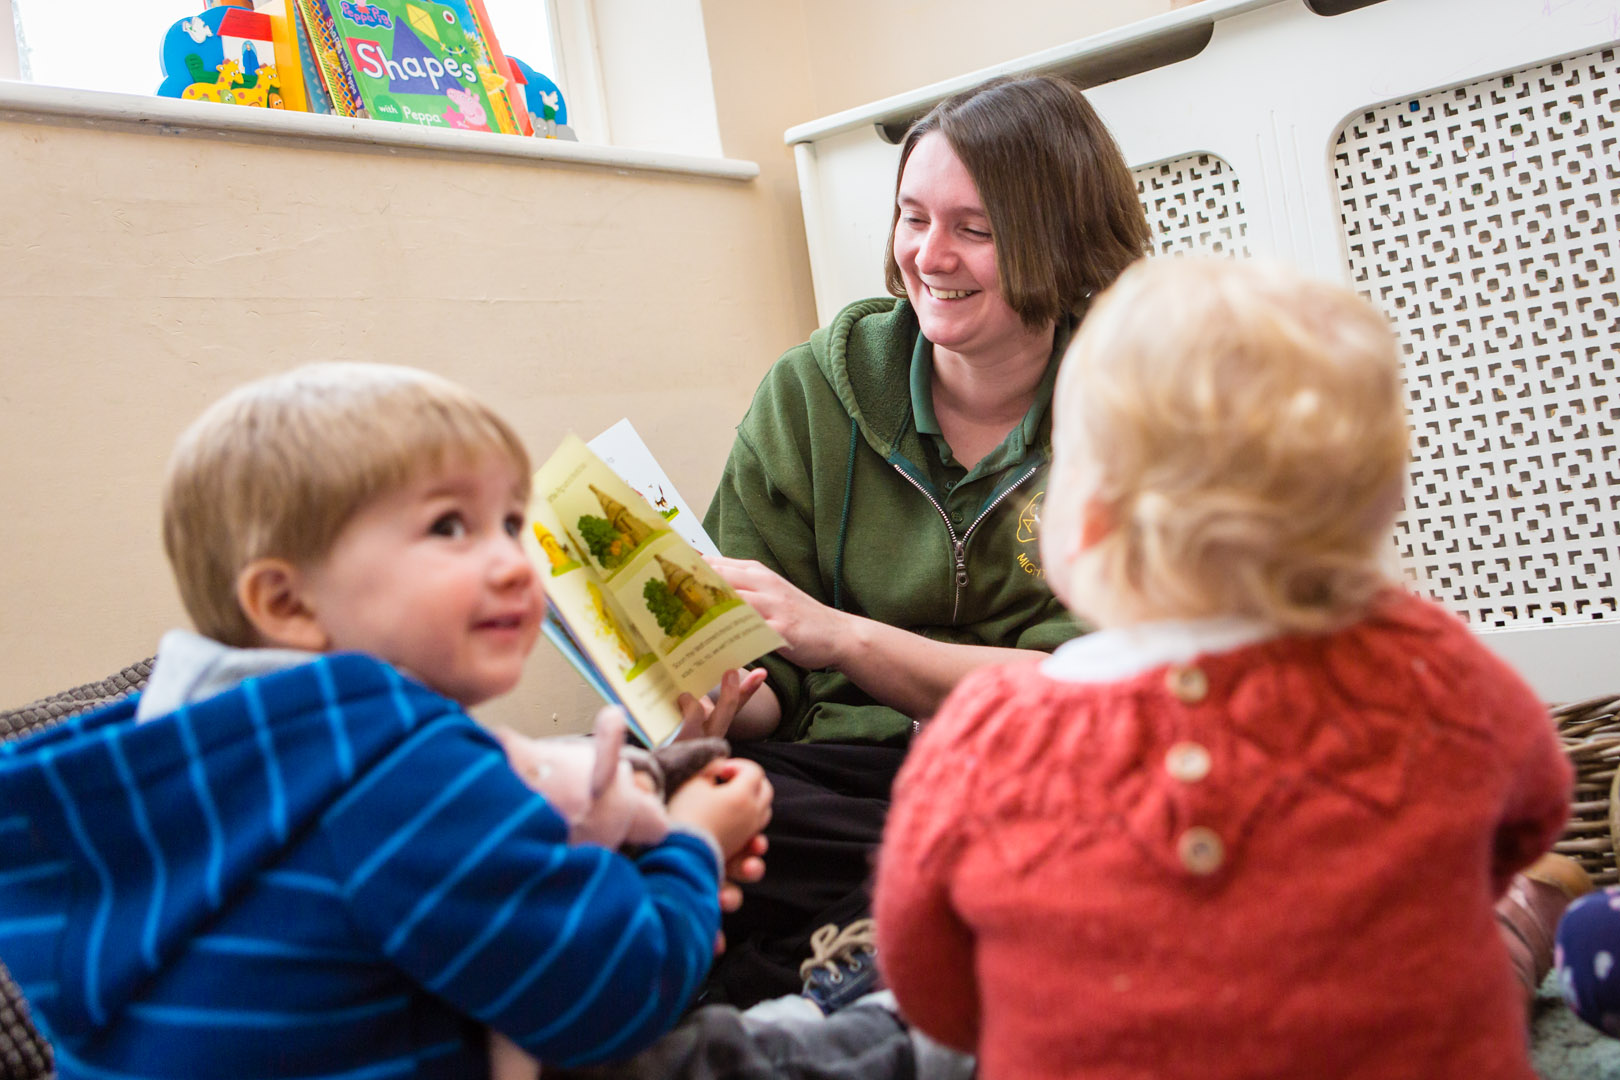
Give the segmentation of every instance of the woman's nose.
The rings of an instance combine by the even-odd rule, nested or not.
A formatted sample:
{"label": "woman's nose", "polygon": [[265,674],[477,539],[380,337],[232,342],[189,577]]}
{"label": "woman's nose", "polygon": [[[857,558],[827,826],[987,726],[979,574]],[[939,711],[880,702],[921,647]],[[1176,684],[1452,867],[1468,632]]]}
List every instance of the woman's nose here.
{"label": "woman's nose", "polygon": [[925,233],[919,244],[916,262],[921,273],[946,272],[953,268],[955,254],[947,235],[937,227],[930,227]]}

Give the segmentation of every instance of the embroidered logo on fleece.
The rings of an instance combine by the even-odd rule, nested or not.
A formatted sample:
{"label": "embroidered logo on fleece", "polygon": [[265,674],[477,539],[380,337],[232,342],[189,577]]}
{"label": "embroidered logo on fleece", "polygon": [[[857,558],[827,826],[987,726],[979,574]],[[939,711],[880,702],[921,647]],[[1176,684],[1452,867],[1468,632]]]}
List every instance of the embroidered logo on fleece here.
{"label": "embroidered logo on fleece", "polygon": [[1044,571],[1039,561],[1039,550],[1038,546],[1040,517],[1042,502],[1044,495],[1044,489],[1035,493],[1019,512],[1016,539],[1025,548],[1018,553],[1016,561],[1026,574],[1033,574],[1044,579]]}

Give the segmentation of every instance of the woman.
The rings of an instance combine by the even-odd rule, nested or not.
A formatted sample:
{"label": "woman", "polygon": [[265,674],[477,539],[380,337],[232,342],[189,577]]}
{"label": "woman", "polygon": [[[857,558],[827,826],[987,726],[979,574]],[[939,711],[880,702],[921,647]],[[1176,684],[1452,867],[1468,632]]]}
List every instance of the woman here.
{"label": "woman", "polygon": [[[790,643],[761,663],[768,677],[731,721],[732,739],[773,739],[738,749],[766,766],[777,792],[768,877],[744,890],[749,900],[726,927],[730,948],[710,984],[715,997],[741,1005],[795,987],[815,928],[853,923],[868,912],[870,857],[880,838],[890,786],[911,736],[967,670],[1008,659],[1009,649],[1050,650],[1079,631],[1043,583],[1036,538],[1049,448],[1048,406],[1058,360],[1090,298],[1148,249],[1150,236],[1132,177],[1108,131],[1076,88],[1057,78],[993,82],[945,100],[911,128],[903,145],[885,270],[890,297],[856,302],[774,365],[745,417],[705,523],[725,555],[715,567]],[[833,961],[867,945],[858,925],[852,935],[825,931],[817,955]]]}

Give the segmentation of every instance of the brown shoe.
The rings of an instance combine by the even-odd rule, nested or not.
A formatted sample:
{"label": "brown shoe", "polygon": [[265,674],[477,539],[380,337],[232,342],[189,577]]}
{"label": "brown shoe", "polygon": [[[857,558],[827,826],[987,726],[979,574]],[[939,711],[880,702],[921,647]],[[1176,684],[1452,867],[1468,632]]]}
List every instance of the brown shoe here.
{"label": "brown shoe", "polygon": [[1506,893],[1495,905],[1496,918],[1516,974],[1524,989],[1527,1002],[1532,998],[1553,965],[1555,930],[1563,912],[1574,899],[1592,890],[1593,885],[1585,870],[1573,859],[1549,852],[1513,878]]}

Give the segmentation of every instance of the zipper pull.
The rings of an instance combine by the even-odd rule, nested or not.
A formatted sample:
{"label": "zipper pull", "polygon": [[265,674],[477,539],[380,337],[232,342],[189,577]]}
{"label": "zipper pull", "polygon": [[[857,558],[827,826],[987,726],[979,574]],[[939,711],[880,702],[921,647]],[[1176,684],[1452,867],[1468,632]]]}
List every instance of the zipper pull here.
{"label": "zipper pull", "polygon": [[956,584],[958,588],[965,587],[968,583],[968,576],[965,561],[965,541],[954,541],[954,550],[956,566]]}

